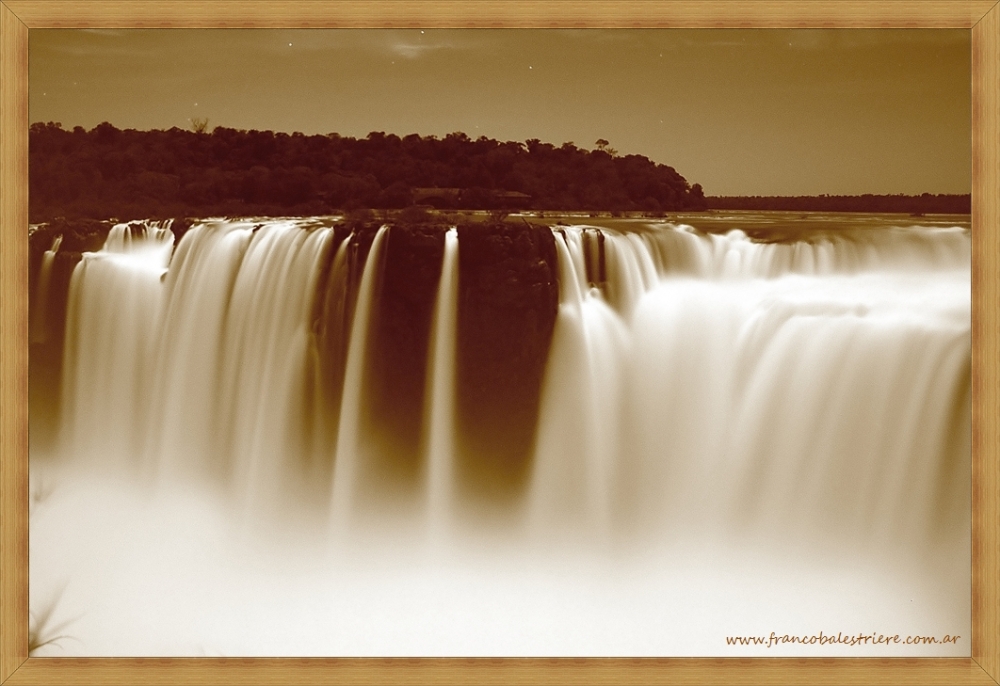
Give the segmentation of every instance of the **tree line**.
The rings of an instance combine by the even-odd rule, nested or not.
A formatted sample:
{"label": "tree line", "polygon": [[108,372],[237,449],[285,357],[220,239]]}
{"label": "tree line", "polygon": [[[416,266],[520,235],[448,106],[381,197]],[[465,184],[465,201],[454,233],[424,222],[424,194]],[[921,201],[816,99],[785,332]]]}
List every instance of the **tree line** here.
{"label": "tree line", "polygon": [[318,215],[363,208],[403,208],[424,202],[449,208],[656,212],[705,209],[706,203],[700,184],[691,185],[674,169],[639,155],[620,155],[602,138],[591,151],[568,142],[558,146],[535,139],[504,142],[482,136],[474,140],[460,131],[441,137],[372,132],[365,138],[237,129],[200,125],[194,130],[121,130],[106,122],[89,130],[79,127],[67,131],[57,122],[31,124],[29,135],[30,220],[38,223],[58,217],[127,219],[183,216]]}
{"label": "tree line", "polygon": [[926,193],[920,195],[878,195],[868,194],[852,196],[842,195],[798,196],[723,196],[707,198],[708,208],[730,210],[783,211],[854,212],[928,214],[934,213],[953,214],[966,214],[971,212],[971,195],[942,194],[934,195]]}

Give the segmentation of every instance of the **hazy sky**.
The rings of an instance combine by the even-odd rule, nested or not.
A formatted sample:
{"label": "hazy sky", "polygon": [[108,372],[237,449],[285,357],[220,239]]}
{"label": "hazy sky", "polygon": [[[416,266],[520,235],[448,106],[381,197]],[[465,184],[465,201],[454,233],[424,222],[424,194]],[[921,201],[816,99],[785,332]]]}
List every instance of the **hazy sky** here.
{"label": "hazy sky", "polygon": [[191,118],[207,117],[212,126],[364,136],[371,131],[442,136],[453,131],[517,141],[535,138],[558,145],[569,140],[588,149],[601,137],[622,153],[639,153],[671,166],[710,195],[745,194],[969,193],[971,185],[970,31],[966,30],[418,30],[31,30],[30,35],[30,119],[89,128],[105,120],[122,129],[189,127]]}

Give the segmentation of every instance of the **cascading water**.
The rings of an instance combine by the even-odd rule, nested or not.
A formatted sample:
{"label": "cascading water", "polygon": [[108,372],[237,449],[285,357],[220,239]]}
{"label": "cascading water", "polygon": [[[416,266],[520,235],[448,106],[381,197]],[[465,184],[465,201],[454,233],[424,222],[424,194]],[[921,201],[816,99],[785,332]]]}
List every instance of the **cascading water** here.
{"label": "cascading water", "polygon": [[359,435],[363,372],[365,363],[372,305],[380,260],[380,248],[387,231],[387,227],[381,227],[374,238],[361,281],[357,304],[355,308],[346,361],[343,398],[340,409],[334,467],[333,510],[335,525],[344,523],[350,515],[357,469],[356,463],[362,457],[363,443]]}
{"label": "cascading water", "polygon": [[970,322],[968,233],[961,229],[892,230],[785,244],[753,244],[742,231],[706,236],[683,230],[601,237],[607,276],[600,275],[582,249],[593,230],[575,226],[559,234],[562,299],[549,364],[536,460],[535,507],[553,509],[579,523],[579,514],[601,521],[614,512],[621,523],[637,517],[694,533],[710,522],[727,529],[759,519],[766,531],[792,527],[858,536],[921,536],[947,522],[963,521],[968,455]]}
{"label": "cascading water", "polygon": [[450,513],[455,443],[455,350],[457,330],[458,264],[458,230],[452,229],[446,233],[441,278],[433,317],[434,321],[427,389],[426,449],[427,493],[431,527],[439,531],[447,526]]}
{"label": "cascading water", "polygon": [[249,495],[258,496],[267,488],[283,485],[290,464],[295,466],[304,448],[300,419],[306,408],[304,367],[310,339],[310,315],[320,256],[329,248],[330,232],[302,230],[292,223],[275,224],[259,230],[246,249],[230,293],[224,328],[224,352],[221,370],[219,407],[228,409],[230,415],[222,426],[230,430],[223,451],[234,463],[233,476]]}
{"label": "cascading water", "polygon": [[[55,257],[62,242],[63,236],[59,235],[54,238],[50,249],[45,251],[42,259],[37,290],[37,303],[47,303],[49,299],[49,292],[51,281],[51,274]],[[46,343],[48,336],[47,307],[39,306],[32,312],[31,327],[31,343]]]}
{"label": "cascading water", "polygon": [[102,252],[86,253],[74,271],[70,287],[70,301],[67,313],[63,396],[66,407],[63,441],[76,456],[120,462],[138,454],[144,437],[146,404],[149,399],[144,384],[153,370],[151,350],[155,343],[163,292],[161,281],[167,269],[174,238],[168,227],[148,226],[137,230],[131,226],[120,224],[112,228]]}
{"label": "cascading water", "polygon": [[[682,224],[634,222],[624,230],[564,225],[498,237],[464,227],[409,236],[401,226],[349,231],[315,220],[207,221],[193,226],[176,245],[168,225],[116,225],[101,252],[85,253],[73,272],[66,323],[60,453],[69,463],[121,466],[155,476],[221,484],[237,497],[243,521],[299,506],[318,512],[308,526],[358,534],[364,544],[379,549],[371,518],[356,515],[381,508],[429,525],[409,542],[493,548],[498,530],[513,552],[496,564],[513,578],[535,564],[534,552],[567,548],[596,555],[630,546],[641,554],[679,542],[709,551],[752,541],[803,541],[848,551],[905,550],[908,561],[962,555],[968,544],[970,424],[970,240],[967,228],[890,226],[797,230],[777,238],[739,230],[704,232]],[[552,644],[551,651],[649,655],[662,647],[630,648],[603,634],[605,642]],[[499,506],[511,516],[484,520],[476,502],[492,475],[505,479]],[[47,303],[49,278],[58,240],[42,261],[37,300]],[[386,272],[402,264],[413,273],[414,292],[387,282]],[[525,323],[514,334],[490,325],[511,311]],[[44,342],[45,309],[33,313],[32,340]],[[507,378],[535,360],[544,375]],[[387,437],[395,427],[416,427],[416,438]],[[558,302],[548,315],[546,289],[558,283]],[[517,438],[527,430],[534,439],[525,459]],[[425,252],[406,263],[399,252],[412,244]],[[336,650],[368,651],[344,637]],[[517,654],[516,643],[501,643],[494,653]],[[508,295],[534,299],[520,311]],[[530,622],[532,637],[555,631]],[[961,564],[941,574],[959,579]],[[410,500],[401,480],[421,494]],[[405,401],[386,401],[397,390]]]}
{"label": "cascading water", "polygon": [[610,523],[612,483],[620,429],[619,411],[622,399],[621,377],[628,346],[625,324],[608,305],[598,289],[589,285],[582,246],[585,232],[572,231],[556,234],[560,271],[561,297],[543,395],[535,470],[532,486],[531,508],[536,530],[545,527],[544,520],[583,521],[587,527],[606,535]]}

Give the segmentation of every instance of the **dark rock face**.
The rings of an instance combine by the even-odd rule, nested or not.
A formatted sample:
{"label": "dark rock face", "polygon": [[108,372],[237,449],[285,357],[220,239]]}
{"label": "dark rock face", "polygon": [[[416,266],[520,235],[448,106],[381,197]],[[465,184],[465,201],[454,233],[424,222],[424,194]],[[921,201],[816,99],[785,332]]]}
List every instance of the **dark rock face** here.
{"label": "dark rock face", "polygon": [[170,228],[174,236],[174,243],[175,249],[183,237],[192,226],[195,225],[195,221],[189,218],[179,218],[172,221]]}
{"label": "dark rock face", "polygon": [[37,282],[32,289],[31,318],[43,317],[42,341],[33,340],[29,348],[29,389],[32,414],[31,423],[38,437],[53,437],[58,424],[60,413],[60,393],[64,354],[69,288],[73,271],[82,258],[82,254],[78,252],[69,253],[60,251],[55,254],[49,280],[48,294],[44,302],[39,302],[37,295]]}
{"label": "dark rock face", "polygon": [[[70,283],[73,271],[82,258],[82,253],[99,250],[103,246],[111,227],[111,223],[95,221],[70,221],[59,219],[34,231],[29,238],[29,311],[32,322],[32,333],[29,351],[29,388],[31,412],[32,445],[45,449],[44,440],[55,436],[60,414],[60,391],[64,352],[66,318]],[[39,300],[39,280],[44,254],[51,249],[54,241],[58,236],[62,236],[62,243],[53,258],[45,301]]]}
{"label": "dark rock face", "polygon": [[373,305],[364,388],[367,422],[381,449],[375,452],[384,456],[386,464],[379,465],[382,479],[396,477],[416,478],[421,462],[421,443],[432,319],[440,281],[443,260],[445,227],[426,225],[397,226],[390,227],[382,251],[381,275]]}
{"label": "dark rock face", "polygon": [[461,455],[458,467],[460,477],[475,491],[502,496],[520,490],[527,473],[534,445],[542,383],[558,306],[558,272],[554,238],[549,228],[530,224],[498,223],[459,226],[459,235],[458,402]]}
{"label": "dark rock face", "polygon": [[90,220],[55,220],[45,228],[63,236],[63,242],[60,250],[67,252],[94,252],[102,248],[114,223]]}
{"label": "dark rock face", "polygon": [[[335,226],[334,237],[326,254],[317,284],[312,317],[312,347],[307,377],[310,387],[308,400],[309,410],[304,420],[313,442],[311,453],[320,463],[312,466],[325,473],[331,469],[337,441],[337,425],[340,413],[351,327],[364,266],[376,232],[376,227],[342,225]],[[337,267],[337,255],[342,245],[345,251],[344,265]]]}
{"label": "dark rock face", "polygon": [[62,243],[59,250],[62,253],[74,253],[78,255],[83,252],[99,250],[103,246],[111,227],[111,223],[90,220],[68,221],[64,219],[59,219],[35,230],[29,237],[29,263],[30,297],[34,298],[41,264],[44,253],[52,248],[53,242],[58,236],[62,236]]}
{"label": "dark rock face", "polygon": [[[32,232],[29,241],[29,298],[31,308],[45,308],[48,322],[64,325],[66,303],[70,277],[75,266],[82,258],[82,253],[98,251],[103,247],[111,228],[109,222],[57,220]],[[36,303],[39,277],[44,254],[51,249],[54,241],[60,235],[62,240],[53,262],[47,303]],[[52,333],[61,340],[63,336],[62,326],[54,326]]]}
{"label": "dark rock face", "polygon": [[[460,490],[471,498],[504,499],[519,492],[529,468],[534,445],[542,383],[558,306],[557,262],[553,236],[548,227],[500,223],[459,225],[459,288],[457,358],[457,398],[458,449],[456,472]],[[362,420],[378,457],[363,466],[366,480],[379,489],[412,490],[420,485],[428,366],[435,304],[440,283],[446,226],[439,224],[393,224],[385,237],[376,274],[363,385]],[[321,443],[319,454],[334,455],[351,329],[362,276],[379,223],[367,220],[338,226],[318,284],[314,318],[314,349],[315,409]],[[346,258],[340,267],[335,266],[338,246],[347,240]]]}

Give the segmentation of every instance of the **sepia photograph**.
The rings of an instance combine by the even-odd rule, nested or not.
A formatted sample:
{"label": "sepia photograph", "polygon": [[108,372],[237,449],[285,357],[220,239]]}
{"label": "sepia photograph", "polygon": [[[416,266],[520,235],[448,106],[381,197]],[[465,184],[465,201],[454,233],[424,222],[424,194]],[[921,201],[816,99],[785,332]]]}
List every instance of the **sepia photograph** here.
{"label": "sepia photograph", "polygon": [[29,654],[34,657],[969,657],[972,653],[972,35],[959,29],[43,29],[29,35]]}

